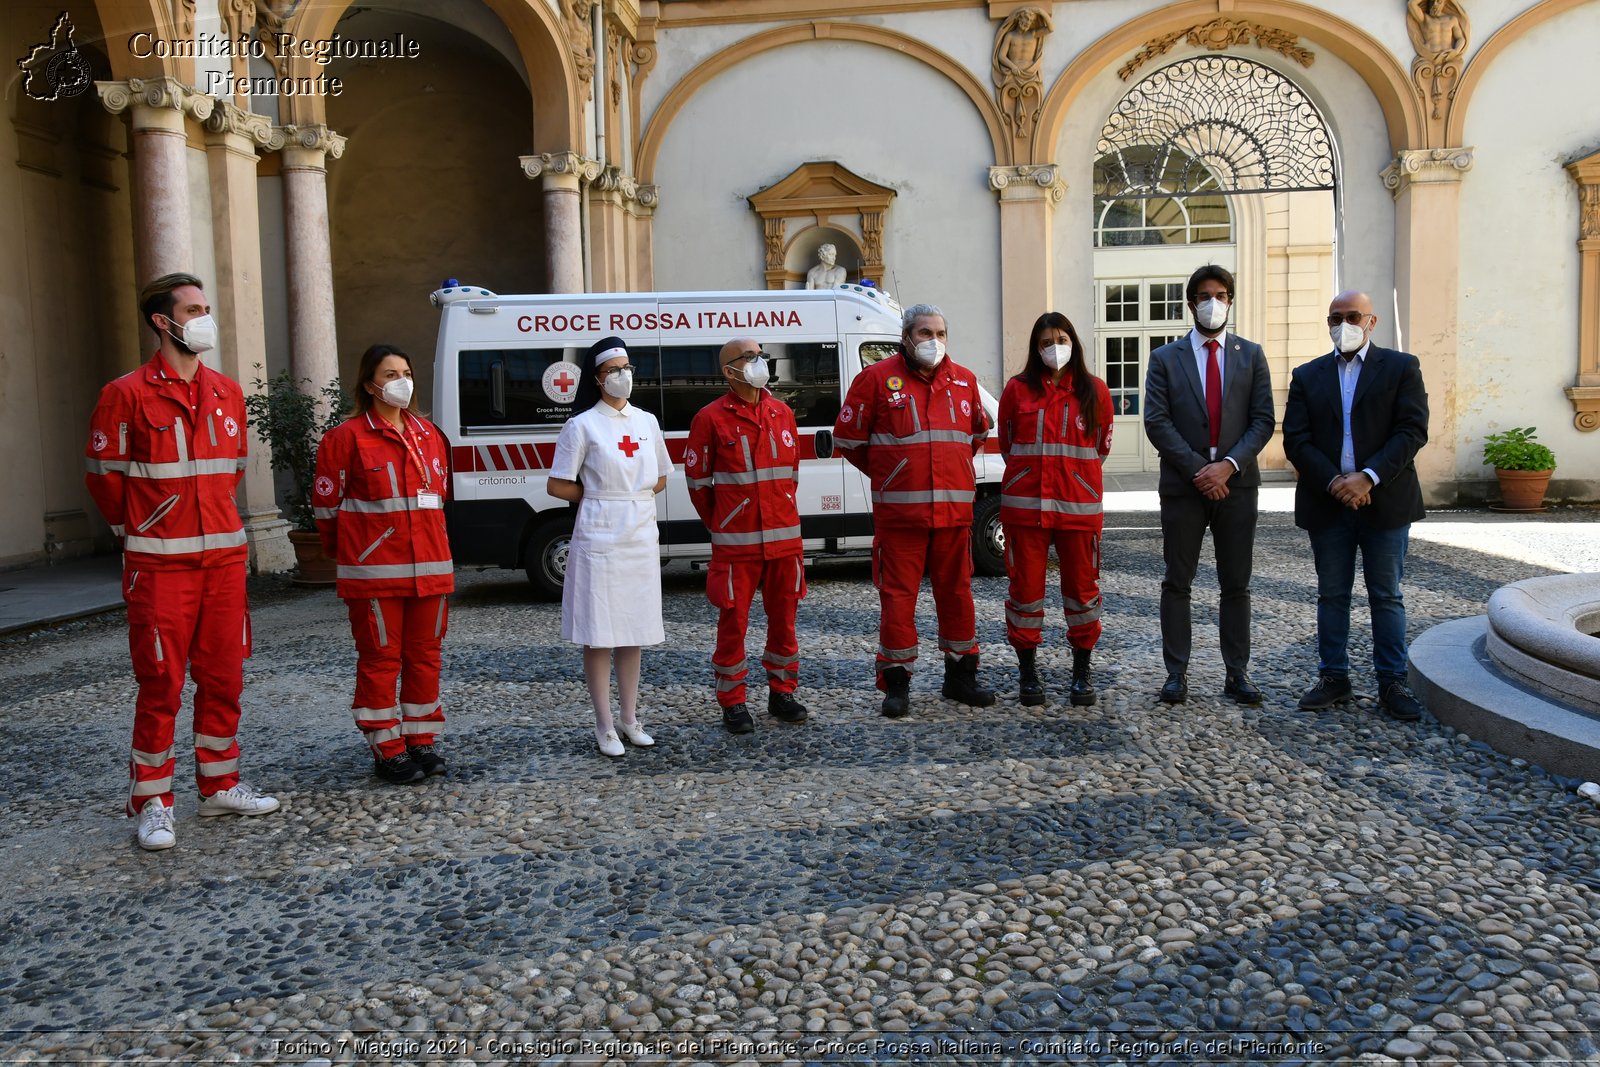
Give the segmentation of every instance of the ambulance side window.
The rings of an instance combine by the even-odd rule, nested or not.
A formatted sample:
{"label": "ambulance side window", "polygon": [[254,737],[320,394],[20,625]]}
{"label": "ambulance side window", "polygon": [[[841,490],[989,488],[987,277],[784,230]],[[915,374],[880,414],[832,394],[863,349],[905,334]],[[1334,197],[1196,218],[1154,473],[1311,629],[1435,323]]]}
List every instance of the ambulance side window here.
{"label": "ambulance side window", "polygon": [[555,402],[546,393],[543,382],[546,370],[564,358],[580,358],[560,348],[544,349],[465,350],[458,353],[458,389],[460,408],[460,425],[468,432],[480,428],[564,423],[573,413],[570,405]]}
{"label": "ambulance side window", "polygon": [[863,368],[899,352],[899,344],[888,342],[863,342],[858,350]]}
{"label": "ambulance side window", "polygon": [[763,346],[772,362],[772,377],[769,387],[775,396],[793,409],[798,427],[817,427],[831,429],[841,407],[839,353],[837,342],[796,342],[785,344],[767,344]]}
{"label": "ambulance side window", "polygon": [[690,346],[667,346],[660,349],[661,410],[658,417],[664,432],[687,431],[696,413],[727,390],[720,369],[720,345],[695,345]]}

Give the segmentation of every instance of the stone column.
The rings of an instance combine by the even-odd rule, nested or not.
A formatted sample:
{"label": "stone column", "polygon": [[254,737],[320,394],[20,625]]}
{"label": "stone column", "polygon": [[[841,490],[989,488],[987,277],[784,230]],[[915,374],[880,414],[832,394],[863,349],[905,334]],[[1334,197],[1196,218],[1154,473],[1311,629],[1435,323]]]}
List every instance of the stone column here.
{"label": "stone column", "polygon": [[1473,148],[1404,150],[1380,175],[1396,201],[1396,281],[1403,331],[1402,345],[1419,359],[1430,402],[1429,442],[1415,460],[1426,503],[1441,506],[1457,502],[1456,423],[1454,401],[1457,372],[1457,337],[1459,290],[1459,220],[1460,181],[1473,162]]}
{"label": "stone column", "polygon": [[1574,426],[1581,432],[1592,432],[1600,427],[1600,152],[1567,166],[1579,186],[1579,239],[1577,243],[1580,253],[1579,292],[1579,345],[1577,373],[1573,384],[1564,390],[1574,409]]}
{"label": "stone column", "polygon": [[656,185],[639,185],[636,191],[636,197],[628,202],[625,229],[629,276],[628,287],[631,291],[646,292],[655,290],[653,275],[653,212],[659,201],[659,191]]}
{"label": "stone column", "polygon": [[591,269],[591,289],[597,292],[614,292],[629,291],[630,275],[626,246],[626,204],[637,197],[638,187],[635,179],[615,166],[607,166],[589,186]]}
{"label": "stone column", "polygon": [[[265,376],[266,353],[257,188],[257,152],[274,144],[271,120],[219,99],[205,123],[217,276],[208,289],[220,332],[218,349],[222,371],[240,383],[247,396],[263,391],[259,384]],[[253,432],[250,442],[251,461],[237,495],[255,573],[286,572],[294,567],[294,553],[287,537],[290,524],[279,516],[268,447]]]}
{"label": "stone column", "polygon": [[287,126],[275,129],[273,147],[281,147],[283,155],[282,177],[285,207],[285,235],[292,372],[298,378],[310,378],[314,392],[339,377],[326,181],[326,159],[341,157],[346,140],[323,125]]}
{"label": "stone column", "polygon": [[602,174],[602,165],[575,152],[568,151],[519,157],[526,177],[542,179],[547,257],[546,288],[550,293],[583,292],[583,238],[580,201],[582,183],[593,181]]}
{"label": "stone column", "polygon": [[1066,187],[1055,164],[989,167],[989,184],[1000,196],[1003,380],[1021,369],[1020,358],[1026,347],[1033,322],[1042,310],[1054,306],[1052,239],[1053,210],[1064,198]]}
{"label": "stone column", "polygon": [[173,78],[133,79],[123,82],[96,82],[102,104],[114,115],[131,109],[134,243],[135,267],[139,285],[167,273],[194,270],[185,124],[186,115],[203,121],[213,112],[214,98],[200,93]]}

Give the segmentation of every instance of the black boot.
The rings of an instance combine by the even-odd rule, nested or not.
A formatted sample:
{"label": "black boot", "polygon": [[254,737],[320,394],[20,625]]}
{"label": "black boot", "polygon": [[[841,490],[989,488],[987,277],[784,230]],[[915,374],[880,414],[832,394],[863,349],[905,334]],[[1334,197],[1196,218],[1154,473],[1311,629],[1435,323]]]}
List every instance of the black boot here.
{"label": "black boot", "polygon": [[1024,706],[1039,706],[1045,704],[1045,692],[1036,670],[1036,649],[1019,649],[1015,650],[1018,658],[1019,680],[1019,701]]}
{"label": "black boot", "polygon": [[1096,692],[1090,681],[1090,667],[1091,649],[1073,648],[1073,671],[1070,689],[1072,705],[1085,706],[1093,705],[1096,700]]}
{"label": "black boot", "polygon": [[881,671],[885,694],[881,710],[883,715],[890,718],[900,718],[910,711],[909,698],[910,675],[904,667],[890,667]]}
{"label": "black boot", "polygon": [[994,692],[981,686],[977,680],[978,658],[976,654],[963,656],[958,659],[946,655],[944,680],[941,692],[945,697],[973,707],[987,707],[995,704],[996,698]]}

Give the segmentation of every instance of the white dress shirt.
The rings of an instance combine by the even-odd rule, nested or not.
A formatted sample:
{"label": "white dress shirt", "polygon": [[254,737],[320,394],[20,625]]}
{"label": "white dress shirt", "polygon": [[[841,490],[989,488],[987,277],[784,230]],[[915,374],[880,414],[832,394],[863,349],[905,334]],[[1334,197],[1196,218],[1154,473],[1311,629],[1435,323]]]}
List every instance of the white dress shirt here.
{"label": "white dress shirt", "polygon": [[[1226,329],[1214,338],[1207,337],[1197,329],[1192,328],[1189,335],[1194,354],[1203,399],[1210,399],[1204,395],[1210,359],[1210,353],[1207,347],[1208,342],[1215,340],[1219,346],[1217,351],[1219,378],[1219,382],[1225,396],[1225,373],[1226,353],[1228,349],[1228,334]],[[1223,456],[1237,471],[1241,469],[1239,463],[1230,456]],[[1214,461],[1219,458],[1211,448],[1209,458]]]}

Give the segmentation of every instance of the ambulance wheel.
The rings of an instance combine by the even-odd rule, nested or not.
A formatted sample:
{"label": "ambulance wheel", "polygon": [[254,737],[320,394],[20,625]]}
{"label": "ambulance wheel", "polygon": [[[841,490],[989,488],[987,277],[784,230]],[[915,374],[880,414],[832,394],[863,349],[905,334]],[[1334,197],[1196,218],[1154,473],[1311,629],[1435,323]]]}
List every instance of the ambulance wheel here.
{"label": "ambulance wheel", "polygon": [[540,595],[550,600],[560,600],[565,579],[574,520],[568,515],[552,520],[535,529],[527,541],[523,556],[526,575]]}
{"label": "ambulance wheel", "polygon": [[1000,496],[996,492],[979,497],[974,506],[972,551],[975,571],[980,575],[994,577],[1005,575],[1005,536],[1000,517]]}

